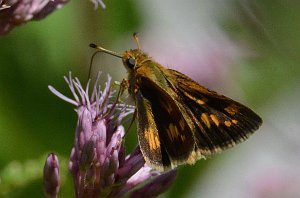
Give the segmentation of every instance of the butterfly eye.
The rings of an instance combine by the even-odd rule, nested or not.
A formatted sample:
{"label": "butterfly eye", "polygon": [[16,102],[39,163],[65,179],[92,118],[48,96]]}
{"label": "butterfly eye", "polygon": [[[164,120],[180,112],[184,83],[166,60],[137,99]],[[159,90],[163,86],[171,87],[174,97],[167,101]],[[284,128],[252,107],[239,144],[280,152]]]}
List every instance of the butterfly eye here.
{"label": "butterfly eye", "polygon": [[136,63],[135,59],[133,58],[129,58],[127,61],[127,66],[130,68],[134,68],[134,67]]}

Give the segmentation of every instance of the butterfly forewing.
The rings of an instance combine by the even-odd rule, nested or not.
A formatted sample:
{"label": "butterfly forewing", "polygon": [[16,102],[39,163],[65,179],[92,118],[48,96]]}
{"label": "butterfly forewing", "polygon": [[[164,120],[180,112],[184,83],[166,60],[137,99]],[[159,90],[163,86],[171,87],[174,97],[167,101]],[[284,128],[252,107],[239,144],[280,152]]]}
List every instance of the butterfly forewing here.
{"label": "butterfly forewing", "polygon": [[182,98],[183,102],[188,109],[189,114],[193,121],[196,127],[195,133],[198,150],[199,155],[209,155],[215,153],[232,146],[246,139],[260,126],[262,122],[261,118],[250,109],[222,95],[216,93],[205,88],[186,76],[177,71],[171,70],[166,71],[166,77],[177,93]]}

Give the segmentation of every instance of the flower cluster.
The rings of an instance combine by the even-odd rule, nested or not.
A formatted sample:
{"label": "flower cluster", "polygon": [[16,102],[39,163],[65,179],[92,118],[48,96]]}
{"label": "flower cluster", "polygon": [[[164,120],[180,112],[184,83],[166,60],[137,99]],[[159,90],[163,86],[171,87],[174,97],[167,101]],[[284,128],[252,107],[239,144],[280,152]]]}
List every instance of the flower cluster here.
{"label": "flower cluster", "polygon": [[69,1],[67,0],[42,0],[44,1],[38,0],[0,0],[0,36],[10,31],[16,26],[20,25],[32,20],[39,20],[45,17],[49,14],[63,5]]}
{"label": "flower cluster", "polygon": [[[122,119],[134,111],[134,107],[117,102],[111,102],[114,93],[111,89],[111,77],[109,77],[103,92],[98,84],[99,74],[90,97],[89,95],[89,81],[84,89],[77,78],[73,79],[70,73],[69,78],[65,79],[75,99],[75,100],[66,97],[49,85],[49,89],[56,95],[62,99],[76,106],[76,111],[78,115],[78,120],[75,135],[74,146],[71,153],[69,165],[69,170],[72,174],[75,187],[75,193],[76,197],[121,197],[128,193],[132,197],[138,197],[142,196],[151,197],[159,195],[167,189],[175,179],[176,175],[176,171],[174,170],[166,173],[162,173],[149,167],[145,162],[138,145],[132,153],[126,156],[123,141],[125,131],[121,123]],[[136,187],[142,183],[146,184],[140,188]]]}
{"label": "flower cluster", "polygon": [[[38,20],[42,19],[47,16],[54,11],[60,8],[70,0],[0,0],[0,35],[4,35],[10,31],[15,27],[28,22],[32,20]],[[90,0],[94,4],[94,8],[97,9],[100,5],[103,9],[106,7],[102,0]]]}

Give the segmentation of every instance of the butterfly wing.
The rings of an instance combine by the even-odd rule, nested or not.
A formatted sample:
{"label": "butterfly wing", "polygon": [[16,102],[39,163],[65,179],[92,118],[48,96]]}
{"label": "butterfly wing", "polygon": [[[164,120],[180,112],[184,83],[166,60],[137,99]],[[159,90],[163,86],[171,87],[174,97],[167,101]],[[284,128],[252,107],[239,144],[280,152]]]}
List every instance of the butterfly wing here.
{"label": "butterfly wing", "polygon": [[183,103],[186,107],[189,115],[196,128],[194,132],[196,139],[196,145],[197,158],[210,155],[221,151],[247,139],[262,123],[262,119],[250,109],[243,105],[229,98],[205,88],[178,71],[166,69],[164,73],[173,90],[180,96]]}
{"label": "butterfly wing", "polygon": [[[138,137],[141,150],[147,163],[153,167],[160,170],[166,170],[177,166],[186,162],[195,148],[195,139],[192,130],[183,116],[178,105],[169,94],[171,92],[167,92],[151,79],[144,77],[140,78],[139,90],[135,96],[137,109],[138,131]],[[170,89],[169,87],[165,87]]]}

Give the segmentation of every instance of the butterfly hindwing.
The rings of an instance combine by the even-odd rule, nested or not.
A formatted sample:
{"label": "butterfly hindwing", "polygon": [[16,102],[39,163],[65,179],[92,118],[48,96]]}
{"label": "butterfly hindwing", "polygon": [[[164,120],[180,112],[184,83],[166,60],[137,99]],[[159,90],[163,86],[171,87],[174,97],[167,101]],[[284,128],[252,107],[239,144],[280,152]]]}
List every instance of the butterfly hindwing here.
{"label": "butterfly hindwing", "polygon": [[136,95],[138,126],[138,136],[142,152],[146,157],[148,162],[156,166],[164,167],[165,171],[167,166],[173,168],[180,164],[185,163],[195,148],[195,140],[192,132],[174,100],[163,90],[148,79],[143,79],[141,82],[139,91]]}
{"label": "butterfly hindwing", "polygon": [[159,136],[157,127],[152,123],[155,123],[151,105],[150,101],[142,96],[140,92],[136,96],[137,109],[138,131],[138,137],[140,148],[147,163],[155,168],[160,169],[165,166],[169,167],[171,163],[169,158],[164,148],[162,148],[161,141]]}

